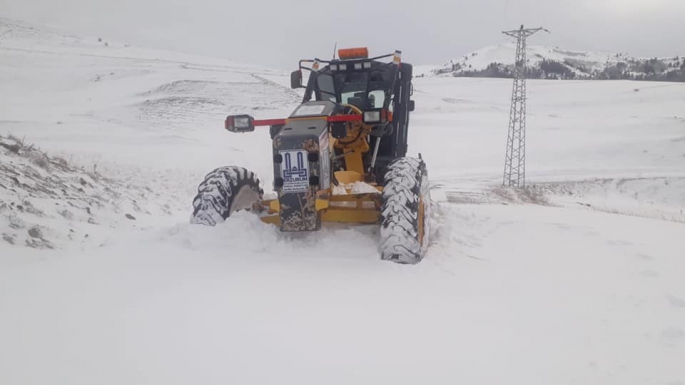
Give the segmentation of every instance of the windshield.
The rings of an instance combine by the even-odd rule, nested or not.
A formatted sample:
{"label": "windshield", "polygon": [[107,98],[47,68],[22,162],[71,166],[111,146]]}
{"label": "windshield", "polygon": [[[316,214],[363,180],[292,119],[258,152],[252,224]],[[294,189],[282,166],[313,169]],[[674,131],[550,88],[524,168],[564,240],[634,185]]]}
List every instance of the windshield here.
{"label": "windshield", "polygon": [[391,75],[386,71],[376,70],[372,72],[355,72],[341,73],[333,75],[325,73],[318,73],[317,80],[318,91],[317,100],[327,100],[334,101],[341,104],[351,104],[363,109],[384,107],[391,85],[389,79]]}
{"label": "windshield", "polygon": [[333,76],[326,74],[321,74],[317,76],[317,83],[319,90],[322,94],[320,100],[325,100],[336,101],[335,89],[334,85]]}
{"label": "windshield", "polygon": [[374,90],[366,94],[365,91],[357,92],[347,92],[341,94],[341,104],[352,104],[356,105],[361,108],[381,108],[384,106],[385,98],[385,91],[381,90]]}

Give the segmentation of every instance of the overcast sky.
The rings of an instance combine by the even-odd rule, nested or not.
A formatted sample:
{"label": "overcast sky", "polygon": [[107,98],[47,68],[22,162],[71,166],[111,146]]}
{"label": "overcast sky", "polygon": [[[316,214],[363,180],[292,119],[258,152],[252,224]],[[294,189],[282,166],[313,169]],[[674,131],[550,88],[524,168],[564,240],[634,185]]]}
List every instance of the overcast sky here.
{"label": "overcast sky", "polygon": [[439,64],[484,46],[503,43],[509,39],[499,33],[504,29],[517,29],[522,23],[529,27],[544,26],[552,31],[552,35],[536,35],[528,44],[548,44],[568,49],[625,52],[637,56],[672,56],[685,54],[685,0],[341,0],[192,0],[0,0],[0,15],[133,44],[175,49],[230,58],[240,62],[265,64],[282,68],[293,68],[299,58],[331,58],[335,42],[340,46],[368,46],[373,54],[389,53],[397,49],[403,50],[403,60],[418,64]]}

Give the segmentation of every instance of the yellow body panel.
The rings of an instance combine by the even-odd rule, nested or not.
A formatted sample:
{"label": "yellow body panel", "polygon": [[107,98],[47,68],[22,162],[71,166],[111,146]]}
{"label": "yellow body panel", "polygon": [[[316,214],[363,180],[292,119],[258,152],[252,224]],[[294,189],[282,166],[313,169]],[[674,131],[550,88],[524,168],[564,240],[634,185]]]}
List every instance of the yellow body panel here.
{"label": "yellow body panel", "polygon": [[334,174],[336,179],[343,184],[352,184],[356,182],[360,182],[363,181],[363,175],[358,172],[354,171],[336,171]]}
{"label": "yellow body panel", "polygon": [[[363,174],[364,170],[363,163],[362,152],[353,150],[345,150],[345,157],[344,155],[346,169],[349,171],[353,171],[359,174]],[[366,147],[366,151],[368,151],[368,144]]]}
{"label": "yellow body panel", "polygon": [[322,199],[316,199],[315,203],[315,207],[317,211],[320,211],[328,209],[330,207],[329,202],[328,200]]}
{"label": "yellow body panel", "polygon": [[375,210],[356,210],[334,209],[329,209],[322,213],[322,221],[327,222],[354,223],[361,223],[370,224],[377,223],[380,218],[380,212]]}
{"label": "yellow body panel", "polygon": [[[322,212],[322,221],[327,222],[350,223],[360,223],[367,224],[378,223],[380,219],[380,214],[379,207],[380,203],[378,194],[370,194],[333,195],[333,196],[328,195],[328,199],[316,199],[315,206],[317,210]],[[280,225],[280,219],[278,213],[280,209],[280,205],[278,200],[271,200],[261,202],[263,207],[268,207],[269,216],[260,217],[263,222],[276,225]],[[326,195],[329,191],[322,191],[320,195]]]}
{"label": "yellow body panel", "polygon": [[280,217],[277,215],[273,215],[269,216],[261,217],[261,220],[265,223],[272,224],[278,226],[280,226]]}

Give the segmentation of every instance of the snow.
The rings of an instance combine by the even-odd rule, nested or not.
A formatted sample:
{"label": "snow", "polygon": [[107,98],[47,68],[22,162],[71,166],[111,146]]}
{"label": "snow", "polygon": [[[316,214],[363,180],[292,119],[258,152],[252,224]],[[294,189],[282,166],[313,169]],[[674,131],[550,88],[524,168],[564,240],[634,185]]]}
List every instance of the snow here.
{"label": "snow", "polygon": [[[520,192],[500,188],[511,83],[501,79],[426,78],[415,80],[416,109],[411,119],[409,154],[426,160],[435,207],[432,243],[424,260],[416,266],[403,266],[379,260],[376,226],[330,226],[315,234],[285,234],[244,212],[215,228],[189,225],[192,196],[205,174],[221,165],[240,165],[255,171],[269,191],[272,170],[268,131],[234,135],[222,129],[225,114],[247,112],[261,118],[285,117],[298,105],[298,95],[287,88],[289,73],[208,58],[109,44],[106,48],[88,40],[35,29],[29,34],[5,20],[2,27],[17,32],[4,35],[0,49],[0,135],[11,135],[41,148],[51,159],[64,158],[74,170],[48,173],[26,157],[0,147],[0,166],[52,176],[54,183],[73,183],[71,217],[60,215],[65,199],[45,196],[0,180],[0,231],[24,242],[31,226],[40,226],[52,250],[0,241],[0,384],[73,384],[378,383],[685,384],[685,287],[683,283],[685,236],[685,116],[682,111],[685,85],[647,82],[529,81],[528,191]],[[15,207],[25,201],[42,210],[42,216]],[[83,195],[76,194],[81,176],[92,185]],[[102,199],[102,205],[86,211],[92,199]]]}
{"label": "snow", "polygon": [[366,194],[364,193],[378,194],[380,193],[376,188],[366,183],[362,182],[355,182],[351,187],[351,193],[354,194]]}
{"label": "snow", "polygon": [[350,184],[341,184],[333,187],[332,192],[333,195],[338,195],[361,194],[366,194],[370,193],[373,194],[380,194],[380,191],[375,187],[367,183],[358,181]]}

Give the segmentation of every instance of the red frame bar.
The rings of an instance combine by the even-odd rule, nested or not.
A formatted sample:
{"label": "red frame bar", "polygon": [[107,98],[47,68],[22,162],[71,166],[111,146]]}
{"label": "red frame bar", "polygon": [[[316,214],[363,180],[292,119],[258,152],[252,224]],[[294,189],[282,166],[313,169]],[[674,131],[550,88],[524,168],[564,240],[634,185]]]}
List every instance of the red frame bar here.
{"label": "red frame bar", "polygon": [[363,116],[361,115],[353,114],[355,115],[341,115],[329,116],[327,119],[328,122],[336,123],[337,122],[353,122],[362,121]]}
{"label": "red frame bar", "polygon": [[284,125],[286,121],[286,119],[267,119],[265,120],[254,120],[253,123],[254,126],[265,126],[280,125]]}
{"label": "red frame bar", "polygon": [[[332,123],[343,122],[355,122],[362,121],[363,116],[355,114],[353,115],[339,115],[327,117],[327,121]],[[254,120],[252,124],[256,127],[259,126],[286,125],[286,119],[265,119],[263,120]]]}

